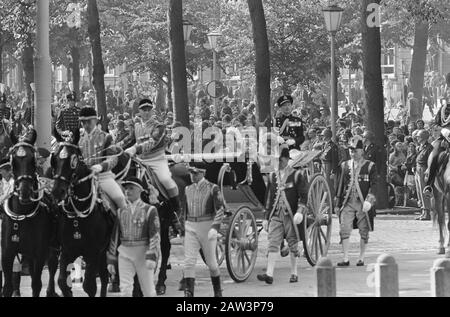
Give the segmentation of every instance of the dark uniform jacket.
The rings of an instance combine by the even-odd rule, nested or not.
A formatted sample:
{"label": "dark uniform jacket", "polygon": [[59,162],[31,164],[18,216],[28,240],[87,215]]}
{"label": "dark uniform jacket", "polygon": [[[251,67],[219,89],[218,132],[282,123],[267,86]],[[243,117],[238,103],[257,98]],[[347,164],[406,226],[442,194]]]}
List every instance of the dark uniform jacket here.
{"label": "dark uniform jacket", "polygon": [[79,118],[79,114],[80,110],[78,107],[68,107],[68,106],[63,109],[62,110],[56,122],[56,128],[57,128],[59,132],[68,131],[74,132],[75,130],[80,128]]}
{"label": "dark uniform jacket", "polygon": [[[367,200],[371,201],[373,207],[371,211],[369,211],[369,216],[372,229],[374,226],[373,219],[376,215],[375,204],[377,184],[377,169],[375,164],[371,161],[365,160],[360,170],[358,177],[358,185],[361,191],[363,200],[362,203]],[[349,160],[341,164],[341,170],[336,197],[336,207],[343,208],[348,201],[351,189],[351,172],[353,164],[353,160]]]}
{"label": "dark uniform jacket", "polygon": [[[294,139],[296,143],[290,149],[296,149],[300,150],[300,146],[305,140],[303,124],[302,120],[298,117],[292,115],[288,116],[282,115],[281,116],[274,118],[273,126],[280,129],[280,136],[284,138],[285,140],[290,139]],[[285,128],[281,131],[282,128],[286,121]]]}
{"label": "dark uniform jacket", "polygon": [[427,168],[428,166],[428,159],[430,155],[433,150],[433,146],[428,142],[427,142],[422,145],[419,146],[416,161],[416,163],[418,167],[422,167]]}
{"label": "dark uniform jacket", "polygon": [[[365,159],[375,163],[376,165],[377,163],[377,161],[380,154],[380,150],[378,146],[376,144],[372,143],[370,145],[364,148],[364,157]],[[377,165],[377,170],[378,172],[381,168],[381,167]]]}
{"label": "dark uniform jacket", "polygon": [[338,171],[339,163],[339,151],[338,147],[334,142],[330,140],[330,141],[324,144],[323,152],[322,153],[320,159],[325,163],[327,163],[331,164],[332,172],[335,173]]}
{"label": "dark uniform jacket", "polygon": [[280,190],[284,191],[291,210],[294,216],[298,209],[298,207],[307,204],[308,188],[308,183],[306,177],[302,174],[300,170],[295,170],[287,166],[284,185],[283,187],[283,180],[279,180],[279,172],[272,172],[269,177],[269,180],[266,192],[265,203],[266,201],[265,207],[266,213],[265,217],[269,221],[272,217],[279,201],[277,198]]}

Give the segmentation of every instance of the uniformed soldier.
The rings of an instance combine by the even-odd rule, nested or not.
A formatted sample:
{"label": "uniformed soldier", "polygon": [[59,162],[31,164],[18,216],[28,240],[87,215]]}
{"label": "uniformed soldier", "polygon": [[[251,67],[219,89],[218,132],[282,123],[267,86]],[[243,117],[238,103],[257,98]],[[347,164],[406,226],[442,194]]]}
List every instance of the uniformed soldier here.
{"label": "uniformed soldier", "polygon": [[433,194],[432,186],[434,182],[439,166],[438,160],[439,156],[450,144],[450,102],[444,104],[437,113],[435,120],[435,125],[442,127],[440,136],[437,140],[433,142],[433,150],[431,154],[429,159],[430,164],[426,173],[428,176],[426,182],[426,186],[424,190],[424,194],[428,197],[431,197]]}
{"label": "uniformed soldier", "polygon": [[279,113],[274,119],[272,126],[277,129],[280,136],[284,138],[286,143],[289,145],[290,149],[295,149],[300,150],[300,147],[305,140],[303,124],[302,120],[298,117],[291,115],[292,109],[293,100],[292,96],[285,95],[279,98],[276,104],[279,110]]}
{"label": "uniformed soldier", "polygon": [[84,129],[80,137],[79,146],[86,163],[93,172],[99,174],[99,185],[101,189],[113,202],[117,209],[125,207],[125,197],[120,186],[115,180],[115,176],[111,171],[116,165],[118,161],[118,155],[119,151],[113,143],[111,135],[99,129],[97,125],[98,121],[97,113],[95,109],[90,107],[86,107],[80,110],[79,119]]}
{"label": "uniformed soldier", "polygon": [[222,297],[222,293],[220,277],[220,270],[217,263],[216,250],[218,234],[224,215],[224,208],[223,199],[219,187],[205,179],[206,165],[204,162],[194,162],[190,164],[189,170],[193,184],[186,188],[186,213],[185,234],[184,247],[185,251],[184,270],[184,274],[186,286],[185,291],[185,297],[194,297],[195,273],[195,267],[200,248],[205,256],[205,261],[209,268],[214,292],[214,297]]}
{"label": "uniformed soldier", "polygon": [[[365,159],[375,163],[376,164],[377,164],[377,160],[380,154],[379,153],[379,148],[374,142],[374,137],[373,133],[369,131],[365,131],[363,135],[364,143],[364,154],[363,154]],[[378,165],[377,168],[379,169]]]}
{"label": "uniformed soldier", "polygon": [[144,297],[156,297],[156,292],[154,282],[154,274],[160,253],[160,224],[157,209],[153,206],[144,203],[141,199],[141,193],[144,191],[142,182],[137,177],[129,177],[121,184],[124,186],[127,198],[126,206],[118,211],[118,216],[114,227],[108,252],[108,269],[111,274],[115,275],[115,262],[118,261],[118,267],[120,279],[120,285],[126,297],[132,297],[135,273],[138,276],[140,288]]}
{"label": "uniformed soldier", "polygon": [[62,108],[56,122],[56,128],[60,134],[66,131],[74,132],[75,130],[80,128],[80,123],[78,119],[80,113],[80,109],[78,107],[76,103],[76,97],[75,93],[71,93],[66,96],[67,100],[67,104]]}
{"label": "uniformed soldier", "polygon": [[418,130],[417,135],[417,141],[419,145],[417,153],[416,161],[415,180],[417,191],[417,195],[422,209],[422,213],[416,220],[428,221],[431,220],[430,209],[430,201],[428,196],[423,194],[425,183],[425,174],[427,170],[428,166],[428,161],[429,157],[433,150],[433,146],[428,142],[429,136],[429,132],[425,130]]}
{"label": "uniformed soldier", "polygon": [[303,215],[306,209],[308,186],[307,181],[300,170],[296,170],[288,165],[290,158],[289,149],[286,145],[280,146],[279,170],[270,174],[266,195],[265,216],[263,223],[263,227],[268,233],[268,242],[267,269],[265,274],[261,274],[257,276],[258,280],[263,281],[268,284],[272,284],[275,266],[282,242],[286,239],[290,250],[291,262],[291,274],[290,283],[294,283],[298,282],[297,266],[297,259],[300,255],[298,245],[299,241],[298,226],[303,220]]}
{"label": "uniformed soldier", "polygon": [[165,154],[165,150],[169,139],[166,135],[166,126],[155,119],[154,106],[152,102],[148,99],[142,99],[139,104],[139,109],[142,122],[137,123],[134,130],[130,134],[130,138],[125,138],[122,142],[133,145],[125,151],[131,156],[137,155],[149,169],[153,171],[167,191],[169,198],[169,203],[172,209],[172,214],[170,215],[174,229],[182,235],[182,228],[177,215],[181,213],[178,187],[172,177]]}
{"label": "uniformed soldier", "polygon": [[356,226],[359,230],[360,238],[360,255],[356,266],[364,266],[364,260],[366,248],[369,237],[369,232],[373,230],[373,219],[375,212],[377,177],[376,164],[363,158],[364,149],[363,140],[361,136],[356,136],[351,139],[349,144],[351,160],[342,163],[335,204],[336,208],[336,213],[339,217],[340,221],[340,236],[344,254],[342,262],[338,263],[338,266],[343,267],[350,265],[348,254],[350,244],[349,239],[352,231],[355,226],[354,222],[356,217]]}
{"label": "uniformed soldier", "polygon": [[327,181],[332,192],[334,197],[335,187],[335,181],[339,166],[339,151],[338,147],[332,139],[332,132],[328,129],[324,129],[321,135],[323,139],[323,149],[320,158],[322,162],[322,167],[326,177]]}

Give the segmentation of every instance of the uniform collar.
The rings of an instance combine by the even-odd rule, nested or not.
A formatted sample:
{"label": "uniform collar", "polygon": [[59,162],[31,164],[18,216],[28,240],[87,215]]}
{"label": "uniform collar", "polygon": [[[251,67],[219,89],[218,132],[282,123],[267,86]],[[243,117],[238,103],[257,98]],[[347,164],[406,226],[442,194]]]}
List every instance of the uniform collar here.
{"label": "uniform collar", "polygon": [[206,182],[206,178],[205,177],[201,179],[198,183],[194,183],[195,188],[198,188],[199,187]]}

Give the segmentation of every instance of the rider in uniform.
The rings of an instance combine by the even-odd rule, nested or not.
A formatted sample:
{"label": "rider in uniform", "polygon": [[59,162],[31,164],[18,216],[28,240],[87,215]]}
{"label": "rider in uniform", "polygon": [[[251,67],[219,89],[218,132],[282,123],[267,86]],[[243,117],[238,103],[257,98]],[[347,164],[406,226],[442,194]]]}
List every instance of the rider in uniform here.
{"label": "rider in uniform", "polygon": [[375,211],[374,207],[376,201],[377,171],[375,163],[364,159],[364,142],[361,136],[356,136],[350,140],[349,144],[351,160],[342,163],[335,204],[336,208],[336,213],[339,217],[340,221],[340,235],[343,248],[344,260],[336,265],[343,267],[350,265],[348,255],[350,243],[349,239],[352,231],[355,227],[358,228],[361,237],[360,244],[360,256],[356,266],[364,266],[364,259],[366,247],[369,237],[369,232],[373,230],[373,219]]}
{"label": "rider in uniform", "polygon": [[83,156],[87,165],[94,173],[99,174],[99,185],[101,189],[114,203],[118,209],[125,207],[125,197],[119,184],[115,181],[115,177],[111,170],[115,167],[118,161],[117,153],[118,149],[113,144],[113,140],[111,135],[99,129],[97,125],[98,121],[97,113],[95,109],[90,107],[86,107],[80,110],[79,119],[84,129],[80,137],[79,146]]}
{"label": "rider in uniform", "polygon": [[258,280],[263,281],[269,284],[273,284],[273,275],[276,262],[282,242],[286,239],[290,248],[291,264],[291,274],[290,283],[294,283],[298,282],[297,266],[297,259],[300,255],[298,244],[298,229],[297,225],[303,221],[303,214],[306,209],[308,186],[307,181],[300,171],[292,168],[288,164],[290,158],[289,149],[286,145],[280,146],[279,170],[270,174],[266,195],[265,218],[263,222],[263,227],[268,233],[268,260],[266,274],[261,274],[257,276]]}
{"label": "rider in uniform", "polygon": [[220,270],[217,262],[216,251],[218,233],[224,214],[224,208],[223,199],[218,186],[205,179],[206,167],[206,163],[202,162],[194,162],[190,164],[189,170],[193,184],[186,188],[186,215],[184,249],[185,247],[184,274],[186,286],[185,289],[185,297],[194,297],[195,275],[195,267],[200,248],[202,249],[207,264],[209,268],[214,292],[214,297],[222,297],[222,293],[220,277]]}
{"label": "rider in uniform", "polygon": [[293,96],[284,95],[278,99],[277,104],[279,111],[277,115],[272,122],[272,126],[278,130],[280,136],[284,138],[290,149],[295,149],[300,150],[300,147],[305,140],[303,124],[302,120],[298,117],[292,115]]}
{"label": "rider in uniform", "polygon": [[178,187],[172,177],[165,154],[166,145],[169,141],[166,134],[166,126],[154,119],[154,104],[148,99],[142,99],[139,104],[139,110],[142,121],[136,124],[134,130],[129,134],[132,139],[131,144],[136,143],[125,151],[132,157],[136,155],[142,160],[145,165],[155,173],[158,179],[165,188],[169,197],[169,203],[172,209],[173,213],[169,216],[175,230],[182,235],[182,228],[178,216],[181,213]]}
{"label": "rider in uniform", "polygon": [[450,102],[446,102],[437,113],[435,120],[435,124],[441,127],[441,134],[439,138],[433,142],[433,150],[431,154],[428,162],[430,162],[427,172],[428,176],[424,190],[424,195],[430,198],[433,194],[432,186],[434,182],[439,166],[439,157],[441,153],[448,149],[450,141]]}

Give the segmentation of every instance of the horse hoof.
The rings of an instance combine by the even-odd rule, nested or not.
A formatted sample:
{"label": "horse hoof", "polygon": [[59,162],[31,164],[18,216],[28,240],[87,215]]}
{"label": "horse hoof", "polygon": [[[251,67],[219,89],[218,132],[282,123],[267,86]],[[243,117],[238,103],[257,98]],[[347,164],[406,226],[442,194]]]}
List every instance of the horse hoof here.
{"label": "horse hoof", "polygon": [[50,298],[59,298],[60,296],[55,292],[47,292],[47,297]]}
{"label": "horse hoof", "polygon": [[446,248],[440,248],[438,252],[438,255],[442,255],[446,254],[445,249]]}

